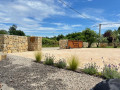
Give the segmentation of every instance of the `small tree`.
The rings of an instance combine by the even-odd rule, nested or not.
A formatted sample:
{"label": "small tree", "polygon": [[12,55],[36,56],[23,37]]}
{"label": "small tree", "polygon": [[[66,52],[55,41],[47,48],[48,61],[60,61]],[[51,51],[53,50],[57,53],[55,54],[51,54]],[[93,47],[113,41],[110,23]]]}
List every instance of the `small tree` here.
{"label": "small tree", "polygon": [[16,25],[12,25],[9,29],[9,31],[8,31],[10,35],[16,35],[16,31],[17,27]]}
{"label": "small tree", "polygon": [[17,30],[17,26],[16,25],[12,25],[9,29],[9,31],[8,31],[10,35],[14,35],[25,36],[25,33],[23,31],[19,30]]}
{"label": "small tree", "polygon": [[97,33],[89,28],[86,28],[86,30],[82,31],[83,37],[84,35],[84,39],[87,43],[88,41],[88,48],[90,48],[92,43],[96,41],[97,35]]}

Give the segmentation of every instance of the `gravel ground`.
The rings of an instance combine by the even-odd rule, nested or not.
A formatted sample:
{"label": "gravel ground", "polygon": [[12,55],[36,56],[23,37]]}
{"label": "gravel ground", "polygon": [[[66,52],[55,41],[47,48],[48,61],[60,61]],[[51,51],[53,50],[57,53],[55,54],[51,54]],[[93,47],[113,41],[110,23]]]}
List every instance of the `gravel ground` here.
{"label": "gravel ground", "polygon": [[78,73],[71,71],[60,69],[59,69],[55,67],[49,66],[34,62],[34,60],[18,56],[10,55],[8,55],[8,59],[0,61],[0,81],[1,83],[5,83],[8,87],[14,88],[16,90],[88,90],[98,83],[99,82],[103,80],[100,78],[94,77],[89,75]]}
{"label": "gravel ground", "polygon": [[[99,72],[100,71],[101,71],[104,66],[103,60],[106,64],[111,64],[118,65],[120,62],[120,57],[119,52],[120,54],[120,48],[86,48],[70,49],[60,49],[56,47],[54,48],[42,48],[42,51],[43,55],[49,54],[54,55],[56,59],[55,58],[56,63],[59,59],[63,58],[67,61],[70,56],[73,55],[77,56],[80,62],[80,68],[84,68],[84,65],[90,63],[90,62],[95,63],[96,63],[96,65],[100,66]],[[29,52],[13,53],[10,55],[15,55],[29,58],[34,59],[34,51],[27,51]],[[44,56],[43,59],[44,61]]]}

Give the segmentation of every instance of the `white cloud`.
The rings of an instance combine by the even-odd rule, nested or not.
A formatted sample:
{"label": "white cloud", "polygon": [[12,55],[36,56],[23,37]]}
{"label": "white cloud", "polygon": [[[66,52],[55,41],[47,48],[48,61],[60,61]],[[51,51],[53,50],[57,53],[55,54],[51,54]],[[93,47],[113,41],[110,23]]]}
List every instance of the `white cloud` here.
{"label": "white cloud", "polygon": [[72,27],[81,27],[83,25],[79,24],[75,24],[77,25],[72,25]]}
{"label": "white cloud", "polygon": [[13,5],[15,6],[11,6],[15,9],[21,11],[28,11],[29,9],[29,8],[23,5]]}
{"label": "white cloud", "polygon": [[101,17],[102,18],[99,18],[95,16],[89,15],[85,13],[80,14],[82,15],[73,15],[70,17],[76,18],[80,18],[87,19],[93,21],[105,21],[105,19]]}
{"label": "white cloud", "polygon": [[50,23],[58,26],[65,25],[63,23]]}
{"label": "white cloud", "polygon": [[119,27],[120,27],[120,22],[118,22],[106,21],[107,22],[103,22],[97,23],[91,26],[91,27],[95,27],[99,28],[99,24],[105,24],[101,26],[101,29],[104,30],[111,29],[115,29]]}
{"label": "white cloud", "polygon": [[120,17],[120,14],[115,15],[119,17]]}
{"label": "white cloud", "polygon": [[105,17],[102,17],[102,15],[104,12],[104,10],[103,9],[89,8],[86,8],[79,10],[80,14],[76,14],[69,16],[75,18],[80,18],[87,19],[93,21],[107,21],[103,18]]}
{"label": "white cloud", "polygon": [[[31,29],[34,30],[40,28],[41,26],[41,24],[39,23],[43,22],[43,20],[52,16],[57,15],[63,15],[61,16],[65,15],[65,13],[63,9],[61,7],[57,6],[55,1],[53,0],[6,0],[8,1],[4,0],[6,1],[0,1],[0,24],[3,24],[4,22],[5,29],[8,29],[9,24],[6,23],[10,23],[17,24],[19,28],[24,28],[22,29],[27,30]],[[2,28],[1,26],[0,28]]]}
{"label": "white cloud", "polygon": [[[76,24],[70,25],[63,23],[50,23],[55,25],[59,26],[58,27],[64,30],[67,30],[72,29],[77,27],[81,27],[83,25],[79,24]],[[61,28],[61,27],[62,27],[63,28]]]}

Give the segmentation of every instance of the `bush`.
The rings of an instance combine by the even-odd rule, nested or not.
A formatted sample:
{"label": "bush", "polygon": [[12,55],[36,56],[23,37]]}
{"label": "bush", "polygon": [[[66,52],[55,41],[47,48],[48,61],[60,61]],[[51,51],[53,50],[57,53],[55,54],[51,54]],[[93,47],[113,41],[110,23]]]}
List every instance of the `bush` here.
{"label": "bush", "polygon": [[97,70],[98,66],[97,68],[96,63],[92,63],[85,65],[85,68],[83,69],[83,73],[84,72],[88,74],[93,75],[98,73],[98,68]]}
{"label": "bush", "polygon": [[56,65],[58,68],[65,68],[66,66],[66,62],[63,60],[59,60],[58,64],[57,62]]}
{"label": "bush", "polygon": [[69,59],[68,65],[69,63],[69,69],[73,70],[73,71],[77,69],[79,65],[79,61],[77,57],[73,56]]}
{"label": "bush", "polygon": [[42,57],[42,53],[40,52],[36,52],[35,55],[36,61],[39,62],[41,61]]}
{"label": "bush", "polygon": [[54,56],[50,56],[49,54],[45,56],[45,64],[48,65],[54,65],[55,56],[54,58]]}
{"label": "bush", "polygon": [[113,65],[112,65],[108,64],[110,65],[105,65],[102,72],[103,77],[107,79],[112,79],[119,78],[120,80],[120,72],[119,74],[117,66]]}
{"label": "bush", "polygon": [[59,42],[56,40],[55,40],[48,38],[42,38],[42,43],[43,47],[58,47],[59,46]]}

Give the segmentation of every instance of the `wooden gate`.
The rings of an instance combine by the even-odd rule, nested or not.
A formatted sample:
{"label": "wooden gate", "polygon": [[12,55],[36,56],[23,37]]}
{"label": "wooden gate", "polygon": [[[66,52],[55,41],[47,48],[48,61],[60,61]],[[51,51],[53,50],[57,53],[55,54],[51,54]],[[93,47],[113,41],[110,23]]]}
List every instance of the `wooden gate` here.
{"label": "wooden gate", "polygon": [[83,41],[75,40],[68,40],[68,48],[82,48],[83,46]]}

